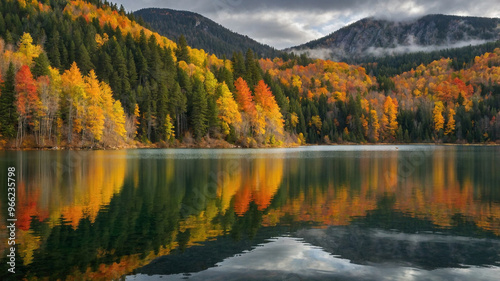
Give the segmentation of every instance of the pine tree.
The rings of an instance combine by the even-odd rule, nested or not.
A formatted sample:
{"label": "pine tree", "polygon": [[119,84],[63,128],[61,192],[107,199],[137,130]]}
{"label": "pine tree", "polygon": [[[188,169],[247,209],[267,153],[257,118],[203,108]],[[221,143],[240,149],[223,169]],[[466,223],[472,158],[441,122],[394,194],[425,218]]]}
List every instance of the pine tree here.
{"label": "pine tree", "polygon": [[70,41],[69,48],[67,49],[68,53],[68,61],[66,61],[70,64],[77,61],[76,52],[77,52],[76,50],[75,41],[71,40],[73,41]]}
{"label": "pine tree", "polygon": [[3,36],[5,35],[6,27],[4,18],[1,12],[0,15],[0,36],[4,37]]}
{"label": "pine tree", "polygon": [[234,53],[232,58],[233,70],[233,80],[236,81],[239,77],[245,78],[246,70],[245,66],[245,62],[243,56],[241,52],[236,52],[238,53]]}
{"label": "pine tree", "polygon": [[113,66],[111,62],[111,57],[104,51],[102,51],[99,56],[99,61],[97,71],[96,71],[100,79],[105,82],[108,83],[110,82],[110,79],[114,71]]}
{"label": "pine tree", "polygon": [[17,130],[16,125],[18,116],[15,103],[15,72],[14,65],[10,63],[5,79],[1,86],[0,95],[0,134],[5,138],[15,138]]}
{"label": "pine tree", "polygon": [[248,84],[251,89],[253,89],[257,82],[261,80],[262,78],[258,64],[255,59],[254,56],[253,51],[249,48],[246,54],[245,63],[246,72],[244,77]]}
{"label": "pine tree", "polygon": [[168,98],[169,94],[166,85],[162,82],[159,87],[159,90],[157,104],[157,110],[158,132],[158,139],[162,141],[167,141],[168,139],[167,132],[167,128],[168,124],[166,123],[167,121],[168,109]]}
{"label": "pine tree", "polygon": [[177,131],[177,135],[180,136],[182,135],[184,128],[185,119],[185,115],[187,108],[187,98],[182,92],[181,88],[178,82],[176,82],[173,88],[169,93],[170,95],[168,100],[169,102],[169,111],[175,115],[175,119],[176,125],[175,127]]}
{"label": "pine tree", "polygon": [[187,47],[186,37],[185,39],[184,35],[181,35],[178,40],[176,52],[177,61],[185,61],[188,65],[190,62],[190,60],[189,51]]}
{"label": "pine tree", "polygon": [[128,78],[131,88],[135,88],[137,84],[137,81],[138,77],[135,63],[133,54],[131,50],[129,49],[127,57],[127,65],[128,73],[129,77]]}
{"label": "pine tree", "polygon": [[166,82],[170,89],[173,89],[177,76],[177,70],[175,62],[173,56],[172,51],[170,48],[166,48],[162,53],[162,59],[164,63],[163,65],[163,69],[166,75]]}
{"label": "pine tree", "polygon": [[77,65],[79,66],[81,71],[83,75],[88,75],[89,71],[95,68],[91,61],[89,54],[84,44],[81,44],[79,48],[78,55]]}
{"label": "pine tree", "polygon": [[214,95],[207,95],[207,118],[208,132],[211,134],[215,133],[218,128],[219,128],[219,120],[218,116],[219,112],[217,105],[216,98],[218,98]]}
{"label": "pine tree", "polygon": [[49,75],[49,69],[50,63],[48,58],[46,54],[42,52],[39,56],[34,59],[34,65],[32,71],[34,77],[37,78],[40,76]]}
{"label": "pine tree", "polygon": [[202,138],[207,132],[207,120],[208,106],[206,93],[205,88],[203,84],[200,80],[195,78],[193,90],[192,107],[191,122],[193,127],[194,135],[198,140]]}

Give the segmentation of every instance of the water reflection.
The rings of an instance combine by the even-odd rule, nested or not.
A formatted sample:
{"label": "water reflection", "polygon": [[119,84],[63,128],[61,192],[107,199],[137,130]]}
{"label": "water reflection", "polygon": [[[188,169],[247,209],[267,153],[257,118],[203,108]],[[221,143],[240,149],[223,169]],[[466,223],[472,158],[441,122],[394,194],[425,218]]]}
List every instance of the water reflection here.
{"label": "water reflection", "polygon": [[[278,237],[267,240],[265,244],[260,244],[251,251],[228,258],[213,267],[187,275],[183,274],[176,274],[162,275],[160,270],[158,274],[151,275],[151,271],[147,273],[142,273],[132,276],[128,276],[125,280],[141,281],[162,279],[171,281],[176,280],[285,280],[426,280],[497,280],[500,269],[493,267],[488,268],[473,266],[466,268],[451,268],[445,267],[432,270],[424,270],[413,267],[409,264],[386,264],[382,266],[354,263],[348,259],[333,255],[320,247],[314,246],[301,239],[290,237]],[[164,264],[156,267],[168,266]]]}
{"label": "water reflection", "polygon": [[[267,150],[172,150],[0,152],[0,170],[14,164],[18,171],[18,241],[23,264],[22,274],[29,278],[66,278],[101,280],[116,278],[135,271],[158,274],[177,274],[207,271],[211,274],[223,274],[212,267],[223,261],[227,264],[238,253],[259,251],[258,243],[274,249],[273,243],[285,241],[300,248],[307,264],[322,255],[329,256],[327,265],[340,264],[347,271],[346,260],[356,263],[349,266],[367,271],[366,263],[384,263],[404,260],[407,267],[426,268],[430,257],[419,255],[399,255],[394,249],[404,252],[420,253],[430,247],[445,259],[451,251],[457,255],[446,263],[433,262],[439,269],[461,265],[496,265],[499,259],[496,245],[500,231],[500,176],[496,170],[500,162],[499,147],[391,146],[341,146]],[[380,247],[364,247],[362,253],[374,259],[369,261],[358,256],[355,244],[343,243],[349,238]],[[162,272],[154,271],[154,264],[163,260],[172,266]],[[444,240],[449,241],[446,248],[433,247]],[[443,236],[430,236],[422,231],[444,233]],[[6,200],[3,196],[0,208],[5,209]],[[271,264],[261,260],[261,269]],[[321,276],[322,268],[310,274]],[[7,234],[3,226],[1,239]],[[419,244],[411,244],[416,240],[425,240]],[[383,241],[401,241],[392,244]],[[468,237],[464,241],[455,237]],[[149,265],[156,257],[162,257]],[[259,258],[251,258],[258,264]]]}

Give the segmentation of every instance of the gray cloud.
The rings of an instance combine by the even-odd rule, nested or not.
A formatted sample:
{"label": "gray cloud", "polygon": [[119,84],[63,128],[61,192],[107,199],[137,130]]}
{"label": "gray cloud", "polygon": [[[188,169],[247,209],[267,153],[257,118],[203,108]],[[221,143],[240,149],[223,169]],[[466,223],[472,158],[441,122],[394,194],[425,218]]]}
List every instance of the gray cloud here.
{"label": "gray cloud", "polygon": [[399,20],[437,13],[470,16],[493,17],[500,17],[500,7],[496,0],[482,0],[477,1],[463,0],[446,0],[442,1],[428,0],[413,0],[409,1],[393,0],[342,0],[338,1],[324,0],[256,0],[252,1],[236,0],[214,0],[210,1],[200,0],[117,0],[117,4],[123,4],[127,10],[132,11],[149,7],[169,8],[196,12],[208,17],[234,31],[275,47],[280,48],[295,46],[331,33],[343,26],[369,16]]}

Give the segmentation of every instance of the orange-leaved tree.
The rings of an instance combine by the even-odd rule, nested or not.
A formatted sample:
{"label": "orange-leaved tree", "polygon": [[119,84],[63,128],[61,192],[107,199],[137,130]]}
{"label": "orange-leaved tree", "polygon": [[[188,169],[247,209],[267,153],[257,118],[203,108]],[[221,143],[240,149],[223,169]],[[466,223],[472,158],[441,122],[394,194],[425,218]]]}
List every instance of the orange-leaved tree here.
{"label": "orange-leaved tree", "polygon": [[240,77],[234,83],[236,91],[236,100],[238,104],[239,110],[242,111],[242,124],[241,129],[244,135],[248,134],[251,130],[255,132],[259,132],[257,121],[257,112],[255,104],[253,100],[252,94],[248,86],[246,81]]}
{"label": "orange-leaved tree", "polygon": [[257,84],[254,91],[254,98],[256,105],[262,107],[262,112],[265,118],[265,130],[268,137],[273,138],[283,135],[283,129],[284,123],[280,109],[270,89],[266,83],[261,79]]}
{"label": "orange-leaved tree", "polygon": [[23,139],[25,127],[29,121],[33,126],[34,124],[30,121],[34,121],[37,116],[38,112],[40,108],[40,100],[37,93],[37,89],[35,81],[29,68],[27,65],[23,65],[20,69],[16,75],[15,79],[16,101],[16,105],[19,116],[18,121],[18,125],[17,146],[21,145]]}

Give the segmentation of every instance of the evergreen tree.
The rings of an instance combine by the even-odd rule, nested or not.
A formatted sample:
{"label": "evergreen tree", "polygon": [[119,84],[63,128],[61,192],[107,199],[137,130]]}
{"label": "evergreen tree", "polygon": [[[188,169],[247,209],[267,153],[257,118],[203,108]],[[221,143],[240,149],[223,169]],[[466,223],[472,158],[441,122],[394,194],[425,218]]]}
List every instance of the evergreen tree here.
{"label": "evergreen tree", "polygon": [[101,51],[100,55],[99,56],[99,61],[97,69],[97,73],[100,79],[105,82],[109,83],[112,75],[114,71],[113,66],[111,62],[111,58],[105,51]]}
{"label": "evergreen tree", "polygon": [[6,27],[4,18],[1,12],[0,15],[0,36],[4,37],[3,36],[5,35]]}
{"label": "evergreen tree", "polygon": [[39,56],[34,59],[34,65],[32,71],[34,78],[36,78],[40,76],[48,75],[49,73],[49,68],[50,64],[49,60],[47,56],[43,51]]}
{"label": "evergreen tree", "polygon": [[181,35],[178,40],[176,52],[176,56],[178,61],[184,61],[189,64],[190,62],[189,50],[188,50],[187,46],[188,46],[185,38],[184,35]]}
{"label": "evergreen tree", "polygon": [[166,85],[162,82],[159,87],[159,90],[157,104],[157,110],[158,132],[158,139],[162,141],[167,141],[167,128],[168,102],[168,98],[169,94]]}
{"label": "evergreen tree", "polygon": [[91,61],[91,59],[87,50],[87,49],[84,44],[81,44],[79,48],[78,55],[77,65],[78,65],[83,75],[88,75],[89,71],[95,68]]}
{"label": "evergreen tree", "polygon": [[60,45],[59,38],[59,31],[55,30],[52,35],[51,39],[49,41],[47,50],[48,52],[48,56],[53,67],[60,69],[62,65],[61,64],[60,54],[59,45]]}
{"label": "evergreen tree", "polygon": [[191,121],[193,129],[194,135],[198,140],[202,138],[207,132],[207,117],[208,109],[207,98],[205,88],[203,84],[199,79],[195,78],[193,90],[192,107]]}
{"label": "evergreen tree", "polygon": [[[67,61],[70,66],[72,63],[77,61],[76,52],[76,48],[75,41],[71,40],[69,44],[69,46],[67,50],[68,52],[68,61]],[[67,68],[69,68],[68,66]],[[77,63],[78,65],[78,62]]]}
{"label": "evergreen tree", "polygon": [[181,136],[185,128],[185,115],[187,108],[187,100],[186,96],[182,93],[181,88],[178,82],[176,82],[173,88],[169,93],[170,95],[168,100],[169,102],[169,111],[174,114],[175,118],[176,125],[175,127],[177,136]]}
{"label": "evergreen tree", "polygon": [[256,85],[258,81],[262,80],[262,77],[260,68],[257,61],[255,60],[253,52],[251,49],[248,49],[245,60],[245,66],[246,72],[244,77],[248,84],[251,89],[253,89],[255,85]]}
{"label": "evergreen tree", "polygon": [[234,53],[232,58],[233,70],[233,80],[235,81],[240,77],[245,78],[246,70],[245,65],[245,61],[241,52],[238,52]]}
{"label": "evergreen tree", "polygon": [[128,78],[130,85],[131,88],[135,88],[137,86],[137,82],[138,78],[136,67],[133,54],[131,50],[129,48],[127,59]]}
{"label": "evergreen tree", "polygon": [[209,133],[214,134],[220,126],[219,125],[219,121],[218,114],[219,114],[216,100],[218,95],[209,95],[207,98],[207,122],[209,130]]}
{"label": "evergreen tree", "polygon": [[0,131],[1,135],[5,138],[15,138],[17,131],[16,125],[18,116],[17,111],[15,104],[15,74],[16,76],[14,65],[10,63],[5,79],[1,86],[0,97]]}

